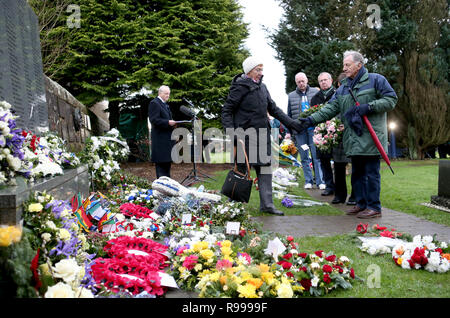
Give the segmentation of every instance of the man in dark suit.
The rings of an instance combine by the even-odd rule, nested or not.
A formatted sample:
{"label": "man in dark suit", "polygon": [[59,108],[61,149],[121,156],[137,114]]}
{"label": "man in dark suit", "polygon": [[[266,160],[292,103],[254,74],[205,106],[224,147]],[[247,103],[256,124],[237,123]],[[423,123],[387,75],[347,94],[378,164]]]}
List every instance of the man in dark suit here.
{"label": "man in dark suit", "polygon": [[172,160],[171,155],[171,150],[175,143],[171,138],[171,135],[176,123],[172,118],[171,112],[167,102],[170,96],[170,87],[163,85],[158,90],[158,96],[151,101],[149,105],[148,115],[152,127],[151,130],[151,159],[155,164],[157,178],[164,176],[170,177],[170,172]]}

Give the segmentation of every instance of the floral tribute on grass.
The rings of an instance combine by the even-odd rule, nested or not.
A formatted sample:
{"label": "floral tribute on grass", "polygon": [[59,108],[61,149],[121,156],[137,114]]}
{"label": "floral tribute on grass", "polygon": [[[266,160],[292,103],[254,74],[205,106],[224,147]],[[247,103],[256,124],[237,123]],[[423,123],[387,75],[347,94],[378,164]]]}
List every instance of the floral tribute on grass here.
{"label": "floral tribute on grass", "polygon": [[292,281],[294,295],[299,296],[305,293],[315,296],[321,296],[339,288],[346,289],[352,288],[352,281],[361,279],[355,275],[355,271],[351,265],[351,260],[345,256],[337,256],[331,252],[325,253],[321,250],[310,253],[300,251],[298,243],[294,242],[293,237],[289,236],[282,240],[285,246],[287,253],[278,255],[276,265],[276,270],[281,272]]}
{"label": "floral tribute on grass", "polygon": [[285,139],[281,142],[280,147],[281,151],[282,150],[285,155],[296,155],[298,151],[294,143],[291,139]]}
{"label": "floral tribute on grass", "polygon": [[356,229],[356,233],[360,235],[359,239],[364,242],[359,248],[363,251],[371,255],[390,254],[397,265],[405,269],[424,269],[430,272],[444,273],[450,270],[450,249],[447,243],[436,240],[434,236],[428,235],[425,236],[417,235],[411,238],[410,234],[398,232],[394,229],[387,230],[388,228],[377,224],[370,228],[367,224],[360,223]]}
{"label": "floral tribute on grass", "polygon": [[431,236],[425,236],[417,235],[413,237],[412,242],[403,242],[395,245],[392,250],[392,257],[395,263],[405,269],[424,269],[430,272],[445,273],[450,270],[450,249],[446,242],[440,242],[436,240]]}
{"label": "floral tribute on grass", "polygon": [[352,287],[351,281],[359,279],[351,266],[351,261],[345,256],[338,257],[331,253],[325,254],[321,251],[317,251],[312,254],[300,253],[298,249],[298,244],[294,242],[292,236],[284,239],[286,253],[278,255],[261,254],[261,248],[268,242],[256,235],[247,235],[253,237],[245,252],[240,248],[242,244],[234,244],[228,240],[220,241],[213,243],[202,241],[191,246],[178,247],[171,269],[179,285],[185,289],[199,291],[199,297],[225,297],[256,298],[275,297],[286,298],[299,297],[307,294],[315,296],[322,296],[337,288],[347,289]]}

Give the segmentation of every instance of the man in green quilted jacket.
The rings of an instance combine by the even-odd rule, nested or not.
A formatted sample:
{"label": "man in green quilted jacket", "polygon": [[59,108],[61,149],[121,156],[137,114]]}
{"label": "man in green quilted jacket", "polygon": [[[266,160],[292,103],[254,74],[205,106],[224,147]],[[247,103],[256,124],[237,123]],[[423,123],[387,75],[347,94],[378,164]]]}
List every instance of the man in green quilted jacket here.
{"label": "man in green quilted jacket", "polygon": [[[352,159],[353,188],[357,204],[348,211],[347,215],[355,215],[359,218],[370,218],[381,217],[380,186],[380,154],[369,132],[362,119],[364,115],[368,118],[383,147],[387,153],[387,112],[394,109],[398,99],[397,95],[384,76],[374,73],[369,73],[364,66],[364,57],[357,51],[345,51],[343,59],[343,71],[347,77],[329,102],[319,111],[304,119],[300,119],[304,130],[312,126],[330,119],[341,113],[345,128],[343,138],[344,152]],[[355,100],[350,94],[350,88],[360,105],[356,106]]]}

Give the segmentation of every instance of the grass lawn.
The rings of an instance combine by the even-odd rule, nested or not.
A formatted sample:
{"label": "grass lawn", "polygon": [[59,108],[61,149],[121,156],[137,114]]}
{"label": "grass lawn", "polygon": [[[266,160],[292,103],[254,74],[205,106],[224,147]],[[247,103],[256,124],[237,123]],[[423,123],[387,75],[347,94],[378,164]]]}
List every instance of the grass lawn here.
{"label": "grass lawn", "polygon": [[[300,244],[300,251],[311,253],[320,249],[327,253],[331,251],[339,256],[345,255],[352,260],[356,275],[365,280],[361,282],[355,281],[352,289],[335,291],[324,297],[335,298],[345,298],[349,297],[366,298],[446,298],[450,297],[450,273],[442,274],[428,272],[424,270],[405,270],[395,264],[390,254],[373,256],[361,251],[358,247],[360,243],[348,233],[340,235],[323,237],[309,236],[294,239]],[[450,213],[443,212],[420,205],[420,203],[430,202],[430,195],[437,195],[438,179],[438,160],[410,161],[392,161],[394,176],[384,162],[381,164],[382,168],[381,173],[382,187],[381,200],[384,207],[410,214],[438,223],[450,226]],[[275,205],[287,215],[339,215],[345,213],[330,205],[314,207],[291,209],[284,207],[278,199],[274,198]],[[224,181],[227,171],[223,171],[215,175],[216,181],[203,182],[207,189],[220,189]],[[259,196],[258,191],[252,191],[251,197],[248,208],[251,215],[259,215]],[[298,180],[300,187],[290,187],[289,192],[310,199],[315,200],[303,190],[303,180]],[[348,184],[350,184],[350,176],[348,176]]]}
{"label": "grass lawn", "polygon": [[[450,226],[450,213],[438,210],[421,205],[421,203],[430,203],[431,195],[437,195],[438,189],[438,171],[439,159],[414,161],[406,160],[399,160],[390,162],[395,173],[393,176],[390,170],[384,162],[381,163],[381,201],[383,207],[402,212],[411,214],[430,221],[445,225]],[[344,213],[331,205],[291,209],[287,208],[282,205],[281,200],[274,198],[275,205],[287,215],[339,215]],[[228,171],[223,171],[216,174],[214,177],[216,181],[208,180],[203,183],[207,189],[221,189],[224,180]],[[259,212],[259,195],[258,191],[253,190],[251,196],[248,208],[251,215],[256,216]],[[299,181],[299,187],[289,187],[289,193],[301,196],[307,199],[315,200],[303,189],[304,179],[301,177]],[[348,194],[351,190],[350,176],[347,176]],[[220,155],[217,153],[216,162],[220,162]],[[254,170],[252,170],[252,176],[256,177]]]}
{"label": "grass lawn", "polygon": [[362,282],[354,282],[352,289],[345,290],[339,289],[326,296],[327,297],[393,298],[450,298],[450,272],[442,274],[436,273],[431,273],[424,270],[409,270],[403,269],[395,264],[390,254],[373,256],[359,250],[357,241],[349,235],[345,234],[329,237],[305,237],[295,239],[300,245],[301,252],[313,252],[319,249],[326,252],[332,251],[338,256],[346,255],[353,262],[352,266],[355,270],[355,274],[365,280]]}

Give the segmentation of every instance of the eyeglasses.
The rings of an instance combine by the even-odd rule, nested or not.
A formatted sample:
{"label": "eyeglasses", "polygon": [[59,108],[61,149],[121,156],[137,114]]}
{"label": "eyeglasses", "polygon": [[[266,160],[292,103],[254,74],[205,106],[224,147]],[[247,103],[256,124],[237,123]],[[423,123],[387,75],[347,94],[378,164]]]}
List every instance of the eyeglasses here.
{"label": "eyeglasses", "polygon": [[263,72],[263,68],[255,68],[254,71],[258,73],[262,73]]}

